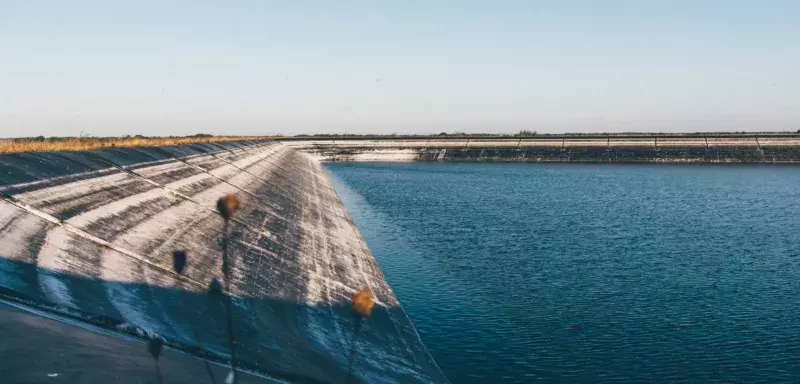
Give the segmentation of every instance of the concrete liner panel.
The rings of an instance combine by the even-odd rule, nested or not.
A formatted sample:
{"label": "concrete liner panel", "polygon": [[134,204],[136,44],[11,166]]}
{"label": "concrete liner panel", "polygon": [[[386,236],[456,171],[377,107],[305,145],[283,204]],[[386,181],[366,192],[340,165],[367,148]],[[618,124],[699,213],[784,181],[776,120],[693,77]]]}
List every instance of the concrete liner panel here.
{"label": "concrete liner panel", "polygon": [[761,146],[765,156],[765,160],[769,161],[784,162],[792,161],[796,162],[800,160],[800,146],[796,147],[782,146],[784,147],[774,146],[767,147]]}
{"label": "concrete liner panel", "polygon": [[194,150],[198,152],[205,153],[217,153],[225,150],[225,148],[215,145],[212,143],[193,143],[185,145],[186,147],[190,147]]}
{"label": "concrete liner panel", "polygon": [[29,152],[25,153],[0,154],[0,186],[37,181],[52,178],[69,176],[74,178],[90,172],[109,169],[110,166],[78,152]]}
{"label": "concrete liner panel", "polygon": [[144,163],[162,162],[172,160],[172,157],[167,153],[154,148],[142,147],[133,147],[129,148],[105,148],[88,151],[87,154],[96,156],[119,166],[138,166]]}
{"label": "concrete liner panel", "polygon": [[164,146],[158,147],[162,150],[168,153],[173,157],[182,157],[203,155],[208,153],[208,151],[201,150],[201,148],[190,145],[174,145],[172,146]]}

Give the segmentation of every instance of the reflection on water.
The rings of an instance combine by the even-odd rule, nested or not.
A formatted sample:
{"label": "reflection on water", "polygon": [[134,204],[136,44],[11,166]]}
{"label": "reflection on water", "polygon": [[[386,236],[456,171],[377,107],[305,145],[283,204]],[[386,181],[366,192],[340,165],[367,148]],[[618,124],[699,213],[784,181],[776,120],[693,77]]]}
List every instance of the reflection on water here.
{"label": "reflection on water", "polygon": [[384,272],[437,362],[454,383],[605,382],[794,382],[800,380],[800,174],[794,166],[721,166],[526,164],[339,163],[326,165],[346,206],[355,219]]}

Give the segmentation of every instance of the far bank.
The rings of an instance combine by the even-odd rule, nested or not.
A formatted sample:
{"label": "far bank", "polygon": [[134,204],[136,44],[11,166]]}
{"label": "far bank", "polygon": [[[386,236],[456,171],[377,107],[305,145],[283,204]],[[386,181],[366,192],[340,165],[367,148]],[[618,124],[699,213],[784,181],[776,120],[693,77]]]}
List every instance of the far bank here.
{"label": "far bank", "polygon": [[763,136],[745,134],[741,135],[627,136],[558,136],[495,138],[453,137],[356,139],[338,138],[315,139],[311,138],[288,138],[281,140],[284,144],[311,154],[322,161],[478,161],[501,162],[572,162],[595,163],[800,163],[800,135],[789,134]]}

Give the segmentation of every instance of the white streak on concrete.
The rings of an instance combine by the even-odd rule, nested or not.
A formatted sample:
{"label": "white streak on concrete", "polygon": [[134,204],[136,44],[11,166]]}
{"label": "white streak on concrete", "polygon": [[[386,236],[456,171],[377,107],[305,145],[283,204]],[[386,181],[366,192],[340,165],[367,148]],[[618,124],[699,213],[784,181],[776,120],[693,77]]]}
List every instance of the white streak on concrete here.
{"label": "white streak on concrete", "polygon": [[130,175],[123,172],[95,178],[87,179],[50,187],[26,192],[15,196],[18,200],[27,202],[27,204],[36,205],[53,198],[66,199],[86,195],[98,190],[119,184],[124,180],[130,178]]}
{"label": "white streak on concrete", "polygon": [[[101,219],[116,215],[128,208],[145,204],[155,199],[167,196],[166,192],[158,188],[154,188],[145,192],[127,197],[110,203],[68,219],[67,222],[73,225],[84,229],[89,225]],[[124,220],[124,218],[119,219]]]}
{"label": "white streak on concrete", "polygon": [[0,242],[2,248],[0,255],[5,258],[27,262],[33,262],[36,255],[30,254],[29,245],[33,236],[37,235],[42,229],[48,226],[47,222],[35,216],[27,214],[26,212],[4,201],[0,201]]}
{"label": "white streak on concrete", "polygon": [[37,264],[41,269],[39,275],[39,284],[42,291],[51,302],[67,307],[72,308],[79,309],[73,299],[69,290],[56,274],[61,273],[73,275],[85,275],[85,271],[76,270],[68,263],[63,262],[69,259],[70,255],[65,255],[64,249],[70,246],[71,239],[67,231],[60,227],[57,227],[48,232],[46,239],[38,255]]}

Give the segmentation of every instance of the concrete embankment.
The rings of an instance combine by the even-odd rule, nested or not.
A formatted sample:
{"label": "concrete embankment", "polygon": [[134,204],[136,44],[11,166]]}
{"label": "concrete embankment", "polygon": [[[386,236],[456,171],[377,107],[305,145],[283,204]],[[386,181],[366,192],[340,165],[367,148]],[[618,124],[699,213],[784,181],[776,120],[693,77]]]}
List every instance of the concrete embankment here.
{"label": "concrete embankment", "polygon": [[[354,381],[380,383],[447,382],[434,363],[387,284],[359,232],[344,209],[319,162],[311,156],[270,140],[161,147],[109,148],[83,152],[24,153],[0,155],[0,294],[6,298],[143,338],[161,337],[174,347],[221,363],[228,359],[226,318],[220,298],[208,292],[213,280],[221,281],[222,220],[215,211],[217,198],[229,193],[237,194],[243,204],[231,224],[227,243],[232,262],[233,313],[238,361],[248,369],[293,382],[342,382],[346,376],[348,353],[355,320],[347,300],[356,289],[367,286],[374,292],[378,305],[360,333]],[[185,253],[189,262],[182,276],[173,272],[173,256]]]}
{"label": "concrete embankment", "polygon": [[607,137],[481,138],[380,139],[376,140],[341,139],[331,140],[285,139],[283,143],[308,153],[323,161],[494,161],[517,162],[585,162],[608,163],[800,163],[800,135],[772,136],[765,137],[732,135],[724,137],[673,136],[657,137],[627,137],[623,136]]}

